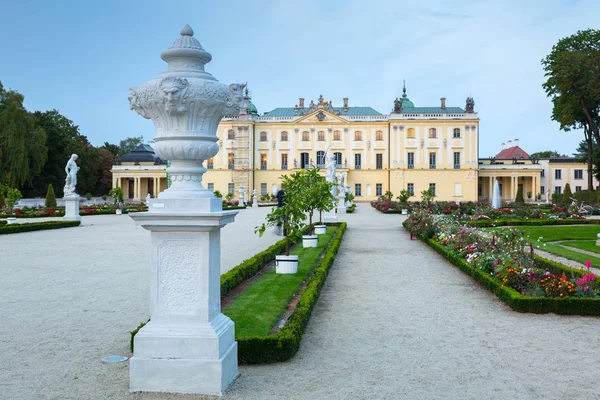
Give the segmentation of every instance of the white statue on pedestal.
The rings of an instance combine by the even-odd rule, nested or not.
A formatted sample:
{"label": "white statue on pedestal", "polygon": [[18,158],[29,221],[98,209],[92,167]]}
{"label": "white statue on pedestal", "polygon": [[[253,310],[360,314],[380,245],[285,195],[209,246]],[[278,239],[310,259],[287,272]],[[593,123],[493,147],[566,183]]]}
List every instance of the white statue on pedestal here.
{"label": "white statue on pedestal", "polygon": [[[327,162],[326,181],[328,182],[335,182],[336,180],[336,161],[335,156],[336,155],[332,154],[327,157],[328,163]],[[335,185],[332,189],[332,193],[335,197],[336,193],[336,190]]]}
{"label": "white statue on pedestal", "polygon": [[77,173],[79,168],[75,162],[78,158],[77,154],[72,154],[71,158],[70,158],[65,167],[65,171],[67,175],[66,177],[64,189],[63,189],[65,197],[70,196],[76,196]]}

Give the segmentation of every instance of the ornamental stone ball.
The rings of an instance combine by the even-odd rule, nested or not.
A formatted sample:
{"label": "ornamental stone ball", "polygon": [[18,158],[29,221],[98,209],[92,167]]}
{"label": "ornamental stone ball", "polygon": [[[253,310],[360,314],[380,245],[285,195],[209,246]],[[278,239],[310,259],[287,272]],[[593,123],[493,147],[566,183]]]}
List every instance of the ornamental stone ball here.
{"label": "ornamental stone ball", "polygon": [[168,70],[159,74],[156,78],[139,87],[130,88],[128,96],[130,108],[143,117],[152,120],[155,125],[156,133],[152,146],[159,157],[171,161],[167,171],[171,178],[171,187],[158,195],[158,199],[176,198],[180,199],[199,198],[214,198],[213,193],[202,186],[202,175],[207,171],[202,165],[203,161],[215,156],[219,152],[218,139],[216,132],[218,125],[223,116],[237,114],[243,103],[243,84],[226,85],[219,82],[209,73],[205,71],[205,65],[212,60],[211,54],[204,50],[198,40],[193,37],[194,31],[186,24],[171,47],[161,53],[161,58],[168,63]]}

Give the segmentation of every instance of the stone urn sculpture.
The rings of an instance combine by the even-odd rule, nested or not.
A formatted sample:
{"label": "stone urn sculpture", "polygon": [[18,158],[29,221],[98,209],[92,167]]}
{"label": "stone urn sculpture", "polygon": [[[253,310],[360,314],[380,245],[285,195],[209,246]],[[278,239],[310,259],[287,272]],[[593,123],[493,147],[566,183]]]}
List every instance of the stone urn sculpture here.
{"label": "stone urn sculpture", "polygon": [[151,232],[151,244],[150,321],[134,337],[134,355],[130,361],[130,391],[170,392],[221,395],[238,374],[237,349],[233,322],[220,311],[220,228],[233,221],[237,211],[222,211],[222,201],[202,186],[202,177],[206,170],[202,165],[204,161],[217,155],[219,148],[216,130],[222,116],[237,114],[242,102],[242,84],[224,85],[204,69],[212,57],[193,36],[194,32],[187,24],[171,47],[161,54],[169,69],[141,86],[129,90],[129,107],[145,118],[152,120],[156,128],[153,147],[159,158],[169,161],[167,172],[171,179],[171,186],[153,199],[148,199],[148,212],[129,214],[137,223]]}

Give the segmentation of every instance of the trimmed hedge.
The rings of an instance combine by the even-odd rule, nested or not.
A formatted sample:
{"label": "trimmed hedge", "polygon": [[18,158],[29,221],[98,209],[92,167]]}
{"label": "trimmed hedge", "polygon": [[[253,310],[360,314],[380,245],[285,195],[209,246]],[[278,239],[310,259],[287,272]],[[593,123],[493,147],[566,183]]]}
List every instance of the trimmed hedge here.
{"label": "trimmed hedge", "polygon": [[253,364],[279,362],[287,360],[294,356],[299,348],[302,336],[310,319],[312,311],[319,297],[320,292],[328,275],[330,268],[334,261],[346,228],[346,223],[328,224],[329,225],[339,225],[338,229],[328,246],[322,259],[319,261],[305,287],[302,291],[295,309],[285,325],[277,334],[263,337],[247,338],[237,338],[238,348],[238,359],[240,363]]}
{"label": "trimmed hedge", "polygon": [[4,225],[0,226],[0,234],[9,234],[42,230],[65,228],[77,226],[81,225],[81,221],[48,221],[44,222],[40,222],[17,224]]}
{"label": "trimmed hedge", "polygon": [[346,208],[346,213],[353,213],[356,207],[356,204],[352,204],[350,207]]}
{"label": "trimmed hedge", "polygon": [[[511,288],[503,286],[496,278],[484,272],[469,265],[465,259],[451,252],[434,240],[420,237],[421,239],[445,258],[484,287],[492,292],[501,300],[514,310],[519,312],[544,313],[552,313],[568,315],[600,315],[600,299],[571,297],[561,298],[539,297],[531,297],[523,295]],[[581,277],[582,271],[568,267],[558,263],[535,256],[536,263],[541,267],[548,268],[556,272],[562,272]]]}
{"label": "trimmed hedge", "polygon": [[466,225],[479,228],[488,227],[511,226],[533,226],[556,225],[600,225],[600,219],[561,219],[563,220],[555,219],[500,219],[494,220],[490,219],[488,220],[469,220],[463,221]]}
{"label": "trimmed hedge", "polygon": [[5,220],[0,220],[0,225],[6,225],[7,223],[7,221]]}

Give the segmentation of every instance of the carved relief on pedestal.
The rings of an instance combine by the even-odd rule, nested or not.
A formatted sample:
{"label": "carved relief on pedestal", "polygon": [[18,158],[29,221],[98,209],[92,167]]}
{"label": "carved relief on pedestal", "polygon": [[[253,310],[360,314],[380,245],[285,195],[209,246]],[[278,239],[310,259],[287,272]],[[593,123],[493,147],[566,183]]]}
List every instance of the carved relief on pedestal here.
{"label": "carved relief on pedestal", "polygon": [[171,239],[162,241],[158,246],[157,262],[159,267],[158,286],[158,306],[161,313],[168,315],[193,315],[197,313],[202,303],[202,295],[199,284],[206,278],[201,275],[202,258],[201,239]]}

